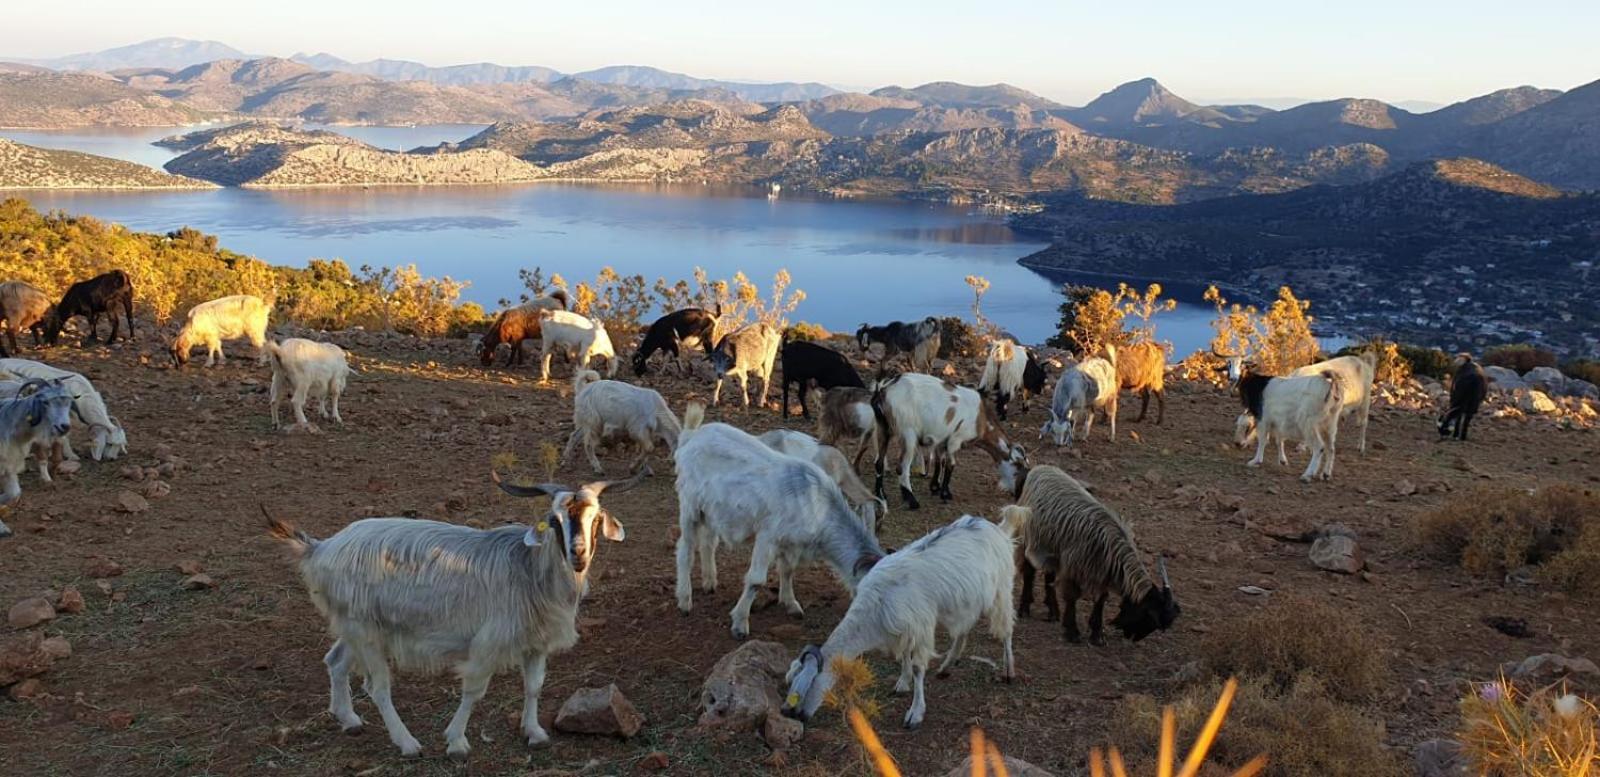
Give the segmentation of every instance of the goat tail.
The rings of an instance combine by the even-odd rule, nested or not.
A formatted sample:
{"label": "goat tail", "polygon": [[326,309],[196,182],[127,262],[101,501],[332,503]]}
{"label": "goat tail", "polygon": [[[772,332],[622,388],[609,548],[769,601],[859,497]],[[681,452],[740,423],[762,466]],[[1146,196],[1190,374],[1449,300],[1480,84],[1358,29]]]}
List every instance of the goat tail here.
{"label": "goat tail", "polygon": [[1020,505],[1013,504],[1002,507],[1000,511],[1000,526],[1015,540],[1024,530],[1027,524],[1032,518],[1032,508]]}
{"label": "goat tail", "polygon": [[581,392],[585,387],[602,379],[598,371],[589,369],[579,369],[574,372],[573,381],[574,393]]}
{"label": "goat tail", "polygon": [[1114,344],[1107,343],[1104,347],[1105,358],[1110,363],[1112,367],[1116,367],[1118,358],[1117,349]]}
{"label": "goat tail", "polygon": [[1341,380],[1337,374],[1330,370],[1323,370],[1320,375],[1328,382],[1329,388],[1323,410],[1325,415],[1337,413],[1342,408],[1344,399],[1344,389]]}
{"label": "goat tail", "polygon": [[308,551],[317,545],[320,541],[286,521],[273,517],[267,510],[264,505],[258,505],[266,521],[269,537],[284,542],[296,559],[303,557]]}
{"label": "goat tail", "polygon": [[281,371],[284,367],[282,360],[282,354],[281,343],[272,339],[268,339],[263,342],[263,349],[267,354],[271,365],[274,371]]}
{"label": "goat tail", "polygon": [[706,407],[704,403],[699,401],[690,401],[685,408],[682,425],[684,436],[700,428],[704,422],[705,411]]}

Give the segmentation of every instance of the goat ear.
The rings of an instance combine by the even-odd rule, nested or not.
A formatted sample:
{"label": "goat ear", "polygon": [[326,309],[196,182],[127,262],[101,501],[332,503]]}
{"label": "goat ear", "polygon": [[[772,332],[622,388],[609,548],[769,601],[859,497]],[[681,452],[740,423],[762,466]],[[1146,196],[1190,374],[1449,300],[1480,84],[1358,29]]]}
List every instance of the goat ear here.
{"label": "goat ear", "polygon": [[615,542],[622,542],[625,538],[625,530],[622,524],[612,517],[608,512],[602,511],[598,518],[601,522],[601,527],[602,535],[608,540]]}

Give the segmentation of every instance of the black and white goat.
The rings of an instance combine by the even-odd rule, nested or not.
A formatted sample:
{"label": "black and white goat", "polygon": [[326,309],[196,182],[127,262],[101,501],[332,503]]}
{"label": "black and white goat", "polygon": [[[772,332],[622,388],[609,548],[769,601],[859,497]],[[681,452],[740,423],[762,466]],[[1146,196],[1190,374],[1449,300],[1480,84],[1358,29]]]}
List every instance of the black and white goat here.
{"label": "black and white goat", "polygon": [[693,349],[700,348],[710,358],[714,345],[718,316],[706,310],[690,307],[669,313],[657,319],[648,329],[632,357],[632,366],[636,376],[642,377],[647,373],[649,357],[659,350],[670,355],[678,366],[680,374],[687,374],[686,360]]}
{"label": "black and white goat", "polygon": [[505,492],[522,497],[551,496],[551,510],[531,527],[515,525],[484,530],[433,521],[402,518],[372,518],[355,521],[327,539],[318,539],[282,521],[269,519],[269,533],[289,546],[316,608],[327,620],[335,642],[324,658],[330,676],[330,711],[347,732],[364,725],[353,709],[349,679],[352,668],[365,675],[365,688],[378,708],[391,740],[405,756],[416,756],[422,748],[399,717],[392,702],[390,665],[432,673],[452,667],[462,681],[461,701],[445,732],[449,755],[461,758],[471,750],[466,730],[474,705],[483,697],[494,673],[519,666],[525,683],[521,730],[529,745],[541,745],[550,738],[538,721],[538,697],[544,683],[548,656],[570,649],[579,640],[575,621],[599,538],[622,542],[625,529],[600,505],[600,495],[634,488],[648,473],[643,471],[625,483],[597,482],[574,488],[556,484],[517,486],[494,480]]}
{"label": "black and white goat", "polygon": [[783,376],[783,403],[782,416],[788,418],[790,384],[797,385],[797,397],[801,405],[803,418],[810,419],[806,398],[812,387],[827,391],[840,387],[850,387],[864,389],[865,385],[859,374],[844,355],[830,348],[811,342],[785,340],[781,347],[781,361]]}
{"label": "black and white goat", "polygon": [[875,493],[884,498],[884,474],[890,440],[897,438],[903,443],[899,480],[902,498],[908,510],[920,507],[910,487],[910,470],[920,448],[927,446],[933,449],[933,464],[930,474],[930,490],[947,501],[952,498],[950,487],[957,452],[968,442],[988,453],[996,464],[1000,490],[1013,494],[1018,473],[1027,467],[1026,453],[1022,446],[1010,442],[976,390],[952,385],[932,376],[918,373],[904,373],[884,381],[875,390],[871,403],[878,426]]}
{"label": "black and white goat", "polygon": [[863,323],[856,333],[856,338],[863,355],[867,354],[873,343],[884,345],[884,353],[882,361],[886,363],[896,355],[904,353],[910,361],[913,370],[930,372],[933,359],[937,357],[941,341],[941,328],[937,318],[928,317],[920,321],[910,323],[897,321],[881,326],[873,326]]}
{"label": "black and white goat", "polygon": [[1439,421],[1438,427],[1441,438],[1451,437],[1463,441],[1468,440],[1468,428],[1487,395],[1488,379],[1483,369],[1465,352],[1456,357],[1456,368],[1451,382],[1448,408]]}
{"label": "black and white goat", "polygon": [[748,636],[750,610],[758,590],[766,583],[770,567],[776,564],[779,581],[779,598],[791,615],[800,616],[804,613],[794,594],[794,570],[811,561],[825,561],[849,591],[884,554],[881,546],[850,507],[836,483],[816,464],[777,452],[743,430],[721,423],[703,424],[704,406],[692,402],[686,411],[678,449],[675,455],[680,534],[676,547],[676,596],[678,607],[684,614],[692,610],[691,567],[699,554],[702,590],[713,592],[717,579],[715,555],[719,545],[752,544],[751,562],[743,580],[743,590],[731,613],[733,637],[742,640]]}
{"label": "black and white goat", "polygon": [[1006,406],[1020,394],[1024,402],[1025,411],[1028,398],[1042,394],[1048,377],[1043,367],[1026,348],[1010,339],[1002,338],[991,344],[978,387],[979,393],[988,396],[992,391],[996,411],[1001,421],[1007,420]]}
{"label": "black and white goat", "polygon": [[1288,466],[1284,442],[1291,440],[1305,443],[1311,451],[1311,460],[1301,477],[1305,483],[1317,478],[1326,480],[1332,477],[1339,419],[1345,405],[1343,383],[1335,372],[1330,371],[1316,376],[1273,377],[1246,372],[1239,381],[1238,390],[1245,409],[1236,420],[1235,442],[1241,447],[1246,446],[1253,434],[1257,440],[1257,452],[1248,465],[1254,467],[1262,465],[1270,440],[1277,439],[1279,464]]}

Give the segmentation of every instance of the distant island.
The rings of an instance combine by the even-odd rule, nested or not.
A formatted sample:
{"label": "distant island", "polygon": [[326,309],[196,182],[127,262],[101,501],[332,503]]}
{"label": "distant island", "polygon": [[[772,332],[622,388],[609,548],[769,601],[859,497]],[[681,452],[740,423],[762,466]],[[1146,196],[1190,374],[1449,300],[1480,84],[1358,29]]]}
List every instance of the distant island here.
{"label": "distant island", "polygon": [[164,173],[139,164],[82,153],[33,147],[0,138],[0,189],[137,189],[160,188],[215,188],[215,183]]}

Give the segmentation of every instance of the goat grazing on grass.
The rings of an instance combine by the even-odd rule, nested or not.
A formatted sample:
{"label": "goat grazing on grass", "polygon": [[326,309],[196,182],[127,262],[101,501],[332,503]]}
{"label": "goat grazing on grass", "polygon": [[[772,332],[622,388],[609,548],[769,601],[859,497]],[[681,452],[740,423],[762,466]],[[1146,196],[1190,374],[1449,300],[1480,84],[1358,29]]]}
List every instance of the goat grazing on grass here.
{"label": "goat grazing on grass", "polygon": [[226,363],[226,357],[222,350],[222,341],[246,338],[257,351],[257,363],[264,366],[267,360],[266,331],[273,307],[258,297],[251,295],[233,295],[198,304],[189,310],[184,324],[172,342],[171,353],[173,364],[180,367],[188,363],[193,346],[204,344],[207,349],[207,367]]}
{"label": "goat grazing on grass", "polygon": [[675,454],[680,533],[676,547],[676,597],[679,610],[687,614],[692,609],[691,570],[697,552],[701,563],[701,588],[708,593],[715,589],[717,575],[715,555],[719,545],[753,544],[749,568],[744,577],[742,593],[732,611],[732,636],[741,640],[750,635],[749,616],[757,592],[766,582],[770,566],[777,565],[780,600],[792,616],[804,615],[794,593],[793,574],[803,564],[817,559],[828,564],[847,589],[853,590],[863,575],[884,555],[881,547],[849,505],[835,482],[815,464],[774,451],[752,435],[723,423],[702,424],[704,406],[692,402],[686,410],[680,444]]}
{"label": "goat grazing on grass", "polygon": [[1122,597],[1118,615],[1111,623],[1135,643],[1157,630],[1167,630],[1181,613],[1167,578],[1164,560],[1160,564],[1160,585],[1148,574],[1128,523],[1087,492],[1081,484],[1054,466],[1042,465],[1029,471],[1018,505],[1007,506],[1000,513],[1005,520],[1019,525],[1015,564],[1023,582],[1018,614],[1026,618],[1032,603],[1035,570],[1045,570],[1047,620],[1056,620],[1059,598],[1064,639],[1074,643],[1082,640],[1076,618],[1076,602],[1082,595],[1095,599],[1089,618],[1090,642],[1098,646],[1104,643],[1102,624],[1104,607],[1110,593]]}
{"label": "goat grazing on grass", "polygon": [[834,480],[849,503],[859,514],[869,531],[877,535],[881,517],[887,515],[887,502],[873,494],[860,479],[851,463],[839,449],[820,442],[815,438],[802,432],[784,429],[773,429],[757,438],[776,451],[816,464]]}
{"label": "goat grazing on grass", "polygon": [[1107,358],[1094,357],[1066,368],[1058,381],[1053,394],[1050,411],[1051,417],[1040,430],[1040,435],[1050,434],[1057,446],[1072,445],[1081,425],[1081,436],[1087,441],[1096,411],[1103,411],[1107,418],[1109,430],[1108,437],[1113,443],[1116,438],[1116,421],[1119,385],[1117,374],[1117,355],[1114,347],[1106,346]]}
{"label": "goat grazing on grass", "polygon": [[1158,416],[1155,423],[1160,426],[1164,420],[1165,407],[1164,384],[1166,368],[1166,350],[1156,343],[1144,342],[1127,346],[1118,353],[1116,359],[1117,373],[1120,390],[1130,390],[1141,395],[1141,408],[1135,422],[1142,422],[1146,417],[1152,393],[1158,402]]}
{"label": "goat grazing on grass", "polygon": [[[83,375],[32,360],[10,358],[0,360],[0,377],[10,376],[24,382],[31,379],[60,380],[73,396],[73,412],[82,423],[87,426],[91,434],[90,456],[94,461],[114,460],[127,450],[128,442],[126,431],[118,419],[110,415],[105,400],[91,382]],[[63,454],[66,459],[76,461],[79,457],[68,438],[62,437]]]}
{"label": "goat grazing on grass", "polygon": [[919,506],[910,486],[910,472],[913,460],[921,447],[932,446],[933,464],[930,475],[931,491],[947,501],[953,498],[949,486],[953,473],[956,453],[968,442],[988,453],[996,464],[1001,491],[1013,493],[1017,476],[1028,464],[1023,446],[1011,444],[976,390],[951,385],[931,376],[918,373],[904,373],[879,384],[871,401],[878,428],[875,493],[884,498],[883,482],[888,449],[893,433],[901,441],[903,450],[899,476],[902,498],[908,509],[917,510]]}
{"label": "goat grazing on grass", "polygon": [[1284,442],[1292,439],[1306,444],[1311,450],[1311,461],[1300,479],[1309,483],[1313,478],[1330,479],[1333,469],[1339,418],[1344,406],[1344,385],[1336,373],[1331,371],[1317,376],[1276,377],[1245,373],[1237,386],[1245,409],[1236,420],[1235,442],[1242,448],[1254,435],[1258,450],[1248,466],[1261,466],[1271,439],[1277,439],[1280,465],[1288,466]]}
{"label": "goat grazing on grass", "polygon": [[273,428],[280,427],[279,406],[287,388],[298,429],[310,428],[304,412],[308,397],[317,399],[320,416],[343,426],[338,404],[350,373],[345,351],[333,343],[320,343],[300,338],[289,338],[280,343],[269,341],[263,346],[271,362],[272,378],[269,398]]}
{"label": "goat grazing on grass", "polygon": [[1026,348],[1009,339],[1001,338],[991,344],[978,387],[980,394],[987,395],[993,391],[995,409],[1001,421],[1007,420],[1006,405],[1020,394],[1024,402],[1024,411],[1028,397],[1042,394],[1047,376],[1043,368]]}
{"label": "goat grazing on grass", "polygon": [[[72,395],[62,381],[32,379],[22,384],[14,394],[0,401],[0,476],[3,480],[3,490],[0,494],[0,506],[9,505],[21,497],[19,478],[25,467],[27,459],[37,445],[48,449],[54,439],[66,436],[71,428]],[[11,530],[0,521],[0,537],[10,536]],[[43,471],[42,479],[48,480],[48,471]]]}
{"label": "goat grazing on grass", "polygon": [[603,324],[577,313],[564,310],[539,310],[542,348],[540,380],[545,383],[549,380],[551,357],[554,349],[560,348],[574,351],[577,355],[575,371],[587,369],[594,358],[603,356],[607,363],[606,378],[614,377],[618,368],[618,363],[613,345]]}
{"label": "goat grazing on grass", "polygon": [[931,372],[933,359],[937,357],[941,341],[941,331],[938,318],[928,317],[920,321],[910,323],[895,321],[883,326],[861,325],[855,336],[863,355],[867,355],[872,344],[877,343],[885,346],[882,362],[886,363],[897,354],[905,353],[913,370]]}
{"label": "goat grazing on grass", "polygon": [[1488,379],[1483,369],[1466,352],[1458,355],[1455,361],[1456,368],[1451,382],[1448,407],[1438,424],[1440,438],[1452,437],[1462,441],[1468,440],[1468,428],[1487,395]]}
{"label": "goat grazing on grass", "polygon": [[709,358],[717,377],[711,405],[718,405],[724,380],[731,376],[739,380],[743,406],[748,408],[750,404],[748,384],[752,376],[761,381],[761,387],[757,397],[757,406],[764,407],[769,393],[771,374],[782,339],[781,332],[762,321],[745,326],[722,338],[716,345]]}
{"label": "goat grazing on grass", "polygon": [[714,346],[718,316],[701,308],[686,308],[661,316],[650,326],[632,357],[632,367],[637,377],[642,377],[648,372],[648,360],[657,350],[673,356],[681,374],[688,374],[687,359],[694,348],[701,348],[709,359]]}
{"label": "goat grazing on grass", "polygon": [[576,489],[554,483],[519,487],[494,480],[505,492],[522,497],[551,496],[551,510],[532,527],[506,526],[485,530],[432,521],[401,518],[370,518],[354,522],[327,539],[316,539],[286,523],[269,519],[270,534],[289,546],[317,609],[327,620],[335,642],[324,658],[330,676],[330,711],[347,732],[364,725],[352,706],[349,676],[352,669],[364,675],[366,690],[379,710],[392,741],[407,757],[419,754],[421,746],[401,720],[392,703],[390,664],[434,674],[451,667],[462,679],[461,701],[445,732],[449,755],[462,758],[471,750],[466,730],[473,707],[483,696],[494,673],[520,666],[525,684],[521,731],[529,745],[542,745],[550,738],[538,721],[538,697],[544,683],[547,657],[573,647],[578,639],[576,619],[599,538],[622,542],[624,527],[600,506],[601,494],[622,492],[640,483],[646,471],[623,483],[595,482]]}
{"label": "goat grazing on grass", "polygon": [[984,518],[966,515],[883,558],[861,580],[847,612],[821,647],[806,646],[787,672],[788,693],[781,714],[808,722],[834,683],[834,659],[853,659],[870,651],[884,651],[900,661],[901,669],[895,692],[914,694],[903,720],[907,729],[920,727],[926,712],[924,677],[929,662],[936,657],[936,630],[942,626],[950,636],[950,645],[936,672],[944,676],[963,652],[968,634],[982,617],[988,622],[991,635],[1003,644],[1002,678],[1009,683],[1016,673],[1012,643],[1014,619],[1011,603],[1014,574],[1012,526],[995,525]]}
{"label": "goat grazing on grass", "polygon": [[76,316],[82,315],[87,319],[89,330],[84,343],[96,342],[98,317],[102,314],[108,315],[112,327],[107,342],[114,342],[120,330],[119,309],[125,315],[128,325],[127,340],[135,339],[133,312],[133,288],[130,277],[122,270],[113,270],[90,279],[71,284],[60,301],[44,320],[44,339],[47,344],[54,345],[66,323]]}
{"label": "goat grazing on grass", "polygon": [[566,310],[568,305],[567,292],[558,289],[547,295],[505,310],[498,314],[485,333],[479,344],[479,353],[481,364],[486,367],[491,366],[499,344],[509,344],[510,348],[504,366],[521,365],[524,361],[523,341],[530,339],[537,339],[542,336],[540,319],[538,313],[542,310]]}
{"label": "goat grazing on grass", "polygon": [[803,418],[811,418],[805,397],[813,386],[824,391],[829,391],[841,387],[866,389],[859,374],[844,355],[830,348],[811,342],[785,340],[780,347],[783,377],[782,417],[788,418],[790,384],[797,385],[797,397],[801,405]]}
{"label": "goat grazing on grass", "polygon": [[35,349],[41,346],[45,323],[51,308],[49,299],[41,289],[23,281],[9,281],[0,284],[0,322],[6,323],[10,354],[18,352],[17,332],[28,329],[32,332]]}
{"label": "goat grazing on grass", "polygon": [[566,463],[581,439],[592,470],[597,474],[605,474],[595,452],[596,447],[615,437],[625,437],[637,447],[639,452],[634,469],[644,467],[657,439],[670,450],[676,449],[681,427],[664,398],[657,391],[618,381],[604,380],[594,370],[579,370],[574,377],[574,429],[564,449],[561,460]]}

